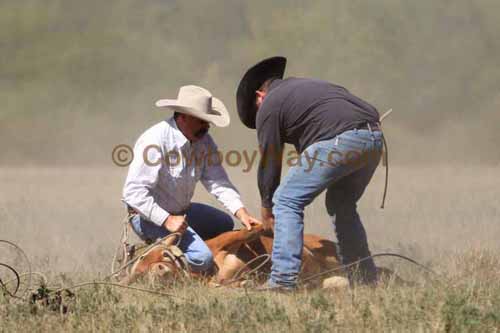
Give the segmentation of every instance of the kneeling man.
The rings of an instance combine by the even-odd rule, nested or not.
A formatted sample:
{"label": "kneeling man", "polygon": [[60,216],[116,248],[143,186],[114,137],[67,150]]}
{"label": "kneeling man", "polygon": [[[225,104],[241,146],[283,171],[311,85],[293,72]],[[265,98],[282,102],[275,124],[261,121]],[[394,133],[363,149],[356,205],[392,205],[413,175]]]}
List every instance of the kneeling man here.
{"label": "kneeling man", "polygon": [[167,108],[175,112],[172,117],[155,125],[144,132],[137,141],[134,148],[134,155],[123,190],[123,201],[137,214],[130,219],[132,227],[139,237],[145,241],[153,241],[175,232],[182,233],[180,247],[194,272],[201,272],[209,270],[213,263],[213,256],[203,240],[212,238],[221,233],[232,230],[234,225],[231,216],[217,209],[204,204],[191,202],[197,181],[201,181],[204,186],[229,212],[235,216],[249,229],[260,222],[248,213],[241,200],[238,192],[228,178],[219,158],[216,145],[208,132],[210,123],[218,127],[225,127],[229,125],[230,117],[223,103],[204,88],[192,85],[181,87],[177,99],[161,99],[156,102],[156,106]]}

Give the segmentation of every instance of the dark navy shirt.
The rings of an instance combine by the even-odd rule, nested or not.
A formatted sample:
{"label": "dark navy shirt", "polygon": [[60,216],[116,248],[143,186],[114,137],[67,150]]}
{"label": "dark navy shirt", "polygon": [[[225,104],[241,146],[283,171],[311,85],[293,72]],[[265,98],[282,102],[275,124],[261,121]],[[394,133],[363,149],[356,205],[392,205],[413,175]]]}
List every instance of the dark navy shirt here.
{"label": "dark navy shirt", "polygon": [[258,171],[258,184],[263,207],[272,208],[272,197],[280,182],[281,168],[281,153],[285,143],[294,145],[299,154],[313,143],[330,139],[345,131],[363,126],[367,123],[373,124],[379,122],[379,115],[375,107],[353,95],[346,89],[328,82],[320,80],[303,78],[288,78],[284,80],[276,80],[272,82],[256,117],[256,127],[260,149],[263,153]]}

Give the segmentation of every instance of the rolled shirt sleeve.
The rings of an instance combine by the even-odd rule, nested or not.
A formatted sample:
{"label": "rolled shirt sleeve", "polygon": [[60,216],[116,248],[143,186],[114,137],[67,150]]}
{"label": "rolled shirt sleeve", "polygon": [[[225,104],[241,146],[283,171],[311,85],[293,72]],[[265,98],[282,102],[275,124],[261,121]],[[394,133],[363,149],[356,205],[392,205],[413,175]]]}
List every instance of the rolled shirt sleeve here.
{"label": "rolled shirt sleeve", "polygon": [[159,171],[162,165],[163,155],[162,151],[161,140],[151,133],[148,133],[139,138],[134,148],[134,157],[130,165],[126,181],[123,190],[123,201],[146,218],[156,224],[161,226],[170,214],[156,203],[150,191],[157,184],[159,177]]}
{"label": "rolled shirt sleeve", "polygon": [[244,207],[239,193],[231,182],[225,170],[222,165],[220,158],[218,154],[217,147],[213,140],[210,137],[203,173],[201,179],[202,183],[208,192],[212,194],[224,207],[234,215],[240,208]]}

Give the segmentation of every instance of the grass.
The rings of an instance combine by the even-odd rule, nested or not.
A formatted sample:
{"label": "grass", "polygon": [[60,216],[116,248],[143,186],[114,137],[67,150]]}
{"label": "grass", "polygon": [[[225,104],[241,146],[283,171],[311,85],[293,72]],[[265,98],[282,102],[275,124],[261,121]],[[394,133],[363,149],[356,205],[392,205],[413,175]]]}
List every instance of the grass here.
{"label": "grass", "polygon": [[[210,289],[196,281],[164,288],[176,297],[156,296],[105,286],[94,286],[78,289],[75,299],[66,300],[70,311],[66,314],[25,303],[19,303],[0,296],[1,331],[130,331],[134,332],[155,331],[195,332],[204,331],[253,332],[258,331],[275,332],[372,331],[433,331],[456,332],[490,332],[500,330],[500,259],[492,253],[470,251],[466,256],[449,258],[450,268],[461,267],[456,276],[447,276],[447,280],[423,281],[412,287],[397,286],[389,282],[375,289],[363,287],[341,291],[328,291],[318,290],[298,292],[294,294],[277,294],[228,289]],[[77,281],[66,280],[67,286]]]}
{"label": "grass", "polygon": [[[178,297],[173,298],[102,286],[92,286],[75,290],[76,298],[68,301],[70,311],[65,315],[0,296],[0,331],[130,331],[134,332],[159,331],[191,332],[196,331],[262,332],[383,331],[493,332],[500,330],[500,258],[498,217],[500,213],[498,169],[485,167],[455,168],[446,165],[421,168],[394,166],[392,170],[388,205],[385,211],[377,210],[383,177],[376,175],[359,206],[373,252],[389,250],[408,255],[430,266],[444,277],[442,282],[426,279],[422,271],[395,259],[379,259],[377,264],[395,269],[404,278],[416,282],[415,286],[398,286],[389,282],[375,289],[361,288],[345,291],[305,291],[290,295],[259,293],[227,289],[211,289],[194,281],[163,288]],[[113,168],[1,168],[0,175],[3,190],[0,194],[0,238],[14,241],[28,253],[35,269],[47,275],[50,285],[70,286],[85,281],[98,280],[107,274],[112,254],[119,237],[123,208],[119,200],[126,169]],[[332,237],[332,232],[324,211],[321,197],[306,210],[306,231]],[[257,211],[258,205],[253,174],[238,178],[239,170],[227,168],[251,211]],[[195,194],[195,201],[213,202],[202,190]],[[6,252],[0,247],[0,262]]]}

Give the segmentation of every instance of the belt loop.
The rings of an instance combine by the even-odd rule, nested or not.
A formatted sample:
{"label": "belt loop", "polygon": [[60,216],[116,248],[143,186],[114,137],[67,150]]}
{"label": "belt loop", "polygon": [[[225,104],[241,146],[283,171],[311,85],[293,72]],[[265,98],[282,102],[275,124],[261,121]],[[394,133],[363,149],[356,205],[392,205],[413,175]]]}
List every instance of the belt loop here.
{"label": "belt loop", "polygon": [[373,134],[372,128],[370,124],[371,123],[367,123],[367,126],[371,136],[371,140],[374,141],[375,141],[374,132]]}

